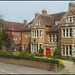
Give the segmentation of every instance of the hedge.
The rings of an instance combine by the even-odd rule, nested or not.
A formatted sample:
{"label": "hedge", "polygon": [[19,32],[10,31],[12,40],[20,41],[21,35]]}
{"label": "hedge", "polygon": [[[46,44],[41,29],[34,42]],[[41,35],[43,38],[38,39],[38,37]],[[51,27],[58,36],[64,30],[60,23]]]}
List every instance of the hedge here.
{"label": "hedge", "polygon": [[50,59],[46,58],[47,59],[41,58],[39,58],[27,56],[28,57],[20,56],[11,55],[9,54],[10,55],[6,54],[0,54],[0,57],[8,58],[17,59],[23,59],[35,61],[43,62],[50,63],[57,64],[57,67],[59,65],[59,61],[54,59]]}

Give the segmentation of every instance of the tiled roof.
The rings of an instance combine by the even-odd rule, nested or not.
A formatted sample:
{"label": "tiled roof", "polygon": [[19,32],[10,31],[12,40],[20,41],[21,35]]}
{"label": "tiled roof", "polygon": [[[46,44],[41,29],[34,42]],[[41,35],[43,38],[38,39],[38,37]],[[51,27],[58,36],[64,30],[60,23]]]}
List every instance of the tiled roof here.
{"label": "tiled roof", "polygon": [[[61,12],[59,13],[46,15],[38,14],[41,16],[45,23],[45,25],[50,26],[54,25],[54,21],[60,21],[62,17],[67,13],[65,12]],[[32,21],[27,24],[32,24],[34,20],[34,18]]]}
{"label": "tiled roof", "polygon": [[62,17],[67,13],[65,12],[59,12],[61,13],[51,14],[47,16],[53,16],[55,20],[56,21],[60,21]]}
{"label": "tiled roof", "polygon": [[47,33],[52,33],[60,31],[59,30],[59,26],[55,25],[53,26],[47,30]]}
{"label": "tiled roof", "polygon": [[28,24],[32,24],[34,20],[33,18],[33,20],[28,23]]}
{"label": "tiled roof", "polygon": [[45,24],[45,25],[49,26],[53,26],[54,24],[54,17],[50,16],[48,16],[40,15],[43,20]]}
{"label": "tiled roof", "polygon": [[21,30],[22,32],[27,31],[31,31],[31,27],[30,29],[27,25],[25,28],[24,26]]}
{"label": "tiled roof", "polygon": [[5,21],[5,28],[4,26],[3,30],[8,31],[21,31],[21,28],[25,27],[24,26],[24,24],[23,23],[11,22]]}

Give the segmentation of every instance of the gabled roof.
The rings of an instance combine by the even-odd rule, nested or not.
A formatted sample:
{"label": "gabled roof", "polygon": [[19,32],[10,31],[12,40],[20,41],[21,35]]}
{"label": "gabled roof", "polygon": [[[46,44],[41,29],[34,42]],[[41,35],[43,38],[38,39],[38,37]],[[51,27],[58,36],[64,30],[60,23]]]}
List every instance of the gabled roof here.
{"label": "gabled roof", "polygon": [[54,24],[54,17],[50,16],[40,15],[44,22],[46,26],[53,26]]}
{"label": "gabled roof", "polygon": [[31,27],[30,29],[27,25],[25,28],[24,26],[21,30],[22,32],[31,31]]}
{"label": "gabled roof", "polygon": [[[61,12],[59,13],[46,15],[38,14],[41,16],[45,23],[45,25],[50,26],[54,25],[55,20],[56,21],[60,21],[62,18],[66,13],[67,12]],[[32,24],[35,18],[30,22],[27,24]]]}
{"label": "gabled roof", "polygon": [[67,12],[59,12],[61,13],[51,14],[47,16],[53,16],[55,20],[56,21],[60,21],[62,18],[66,13]]}
{"label": "gabled roof", "polygon": [[55,25],[53,26],[47,30],[47,33],[58,33],[59,29],[59,26]]}
{"label": "gabled roof", "polygon": [[25,27],[24,26],[24,24],[23,23],[11,22],[5,21],[5,25],[3,29],[5,31],[21,31],[21,28]]}

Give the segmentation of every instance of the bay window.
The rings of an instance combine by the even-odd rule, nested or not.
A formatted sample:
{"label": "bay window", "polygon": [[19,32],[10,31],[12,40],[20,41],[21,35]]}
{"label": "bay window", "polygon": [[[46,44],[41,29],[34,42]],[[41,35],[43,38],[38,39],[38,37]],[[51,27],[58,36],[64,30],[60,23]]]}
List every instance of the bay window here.
{"label": "bay window", "polygon": [[40,32],[40,38],[42,38],[43,33],[41,29]]}
{"label": "bay window", "polygon": [[72,37],[72,28],[70,28],[70,37]]}
{"label": "bay window", "polygon": [[65,37],[65,29],[63,29],[63,37]]}
{"label": "bay window", "polygon": [[53,33],[53,43],[54,41],[54,40],[55,36],[54,38],[55,35]]}

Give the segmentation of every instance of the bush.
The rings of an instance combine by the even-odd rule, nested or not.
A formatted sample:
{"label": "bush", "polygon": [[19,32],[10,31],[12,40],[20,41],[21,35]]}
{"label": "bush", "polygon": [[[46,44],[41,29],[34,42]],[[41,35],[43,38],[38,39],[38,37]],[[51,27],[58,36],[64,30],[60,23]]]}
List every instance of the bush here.
{"label": "bush", "polygon": [[35,56],[41,57],[41,54],[39,53],[35,53]]}
{"label": "bush", "polygon": [[54,59],[50,58],[52,59],[44,58],[36,58],[34,53],[28,54],[27,52],[23,51],[24,52],[19,52],[21,53],[17,55],[11,54],[6,53],[8,52],[3,53],[5,52],[0,52],[0,57],[8,58],[17,59],[22,59],[35,61],[43,62],[50,63],[57,64],[57,66],[63,68],[64,66],[62,61],[57,59]]}
{"label": "bush", "polygon": [[59,55],[60,53],[58,49],[55,49],[54,53],[53,54],[53,58],[59,58]]}
{"label": "bush", "polygon": [[39,50],[40,51],[38,52],[43,54],[43,49],[41,47]]}
{"label": "bush", "polygon": [[74,63],[75,61],[75,57],[71,57],[71,59]]}
{"label": "bush", "polygon": [[20,52],[18,51],[17,51],[13,53],[15,56],[19,56]]}

